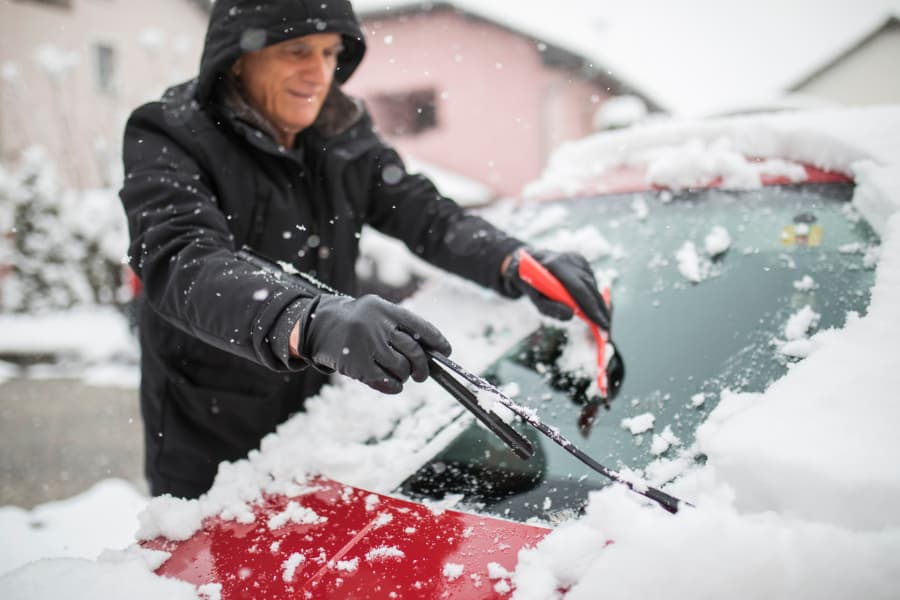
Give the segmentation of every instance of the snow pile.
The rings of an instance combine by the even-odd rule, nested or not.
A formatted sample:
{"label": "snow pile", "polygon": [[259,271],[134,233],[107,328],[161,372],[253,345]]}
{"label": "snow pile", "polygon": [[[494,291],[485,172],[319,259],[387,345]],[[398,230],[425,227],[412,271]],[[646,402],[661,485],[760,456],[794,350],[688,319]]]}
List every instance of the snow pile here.
{"label": "snow pile", "polygon": [[122,480],[110,479],[101,482],[82,494],[66,500],[43,504],[29,511],[13,506],[0,507],[0,531],[5,540],[16,542],[0,544],[0,575],[29,562],[45,557],[68,557],[96,558],[105,548],[120,548],[130,545],[139,526],[138,515],[146,506],[148,499],[136,491],[132,485]]}
{"label": "snow pile", "polygon": [[571,586],[565,600],[605,598],[640,598],[658,596],[661,589],[670,598],[797,598],[840,599],[851,597],[886,600],[895,597],[895,583],[900,575],[896,554],[900,548],[897,536],[877,531],[849,531],[816,520],[788,519],[771,511],[745,515],[733,505],[727,487],[720,488],[717,495],[698,496],[698,508],[681,510],[675,517],[661,510],[650,510],[632,494],[618,486],[593,494],[585,518],[564,524],[532,550],[522,550],[513,580],[516,587],[514,600],[545,600],[559,597],[558,588]]}
{"label": "snow pile", "polygon": [[759,161],[748,160],[742,152],[732,147],[731,139],[722,137],[708,143],[696,137],[683,144],[654,149],[646,153],[642,158],[647,164],[647,176],[651,183],[674,189],[680,189],[707,185],[719,179],[726,188],[756,188],[762,185],[761,175],[782,175],[795,182],[804,181],[807,176],[802,166],[777,159],[767,159]]}
{"label": "snow pile", "polygon": [[[139,354],[138,346],[123,314],[112,306],[83,306],[65,311],[57,311],[40,314],[0,314],[0,354],[15,355],[36,355],[47,354],[79,361],[82,368],[86,365],[102,366],[108,376],[112,377],[115,364],[121,367],[137,365]],[[96,375],[98,382],[103,374],[100,370],[92,370],[78,375]],[[136,372],[132,372],[135,383]]]}
{"label": "snow pile", "polygon": [[127,598],[131,600],[157,600],[162,597],[171,600],[197,600],[198,596],[193,585],[181,581],[156,576],[143,565],[133,562],[118,564],[90,561],[85,559],[57,558],[38,561],[16,570],[0,578],[0,596],[6,600],[56,600],[63,598],[74,600],[85,600],[105,598]]}

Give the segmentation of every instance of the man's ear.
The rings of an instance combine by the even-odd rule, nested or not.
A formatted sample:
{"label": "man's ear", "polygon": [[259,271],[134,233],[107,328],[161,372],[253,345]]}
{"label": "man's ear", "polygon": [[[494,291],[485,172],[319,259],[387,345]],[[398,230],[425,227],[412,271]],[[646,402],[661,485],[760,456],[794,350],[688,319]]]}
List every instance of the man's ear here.
{"label": "man's ear", "polygon": [[230,71],[234,76],[239,78],[242,72],[243,66],[243,55],[235,61],[231,67]]}

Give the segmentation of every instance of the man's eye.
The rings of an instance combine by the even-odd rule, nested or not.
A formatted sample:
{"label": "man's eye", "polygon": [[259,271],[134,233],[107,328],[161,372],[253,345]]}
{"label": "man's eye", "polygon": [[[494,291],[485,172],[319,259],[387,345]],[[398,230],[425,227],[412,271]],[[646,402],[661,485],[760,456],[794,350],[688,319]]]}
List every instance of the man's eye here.
{"label": "man's eye", "polygon": [[289,54],[300,57],[309,55],[309,48],[302,46],[296,46],[287,48]]}

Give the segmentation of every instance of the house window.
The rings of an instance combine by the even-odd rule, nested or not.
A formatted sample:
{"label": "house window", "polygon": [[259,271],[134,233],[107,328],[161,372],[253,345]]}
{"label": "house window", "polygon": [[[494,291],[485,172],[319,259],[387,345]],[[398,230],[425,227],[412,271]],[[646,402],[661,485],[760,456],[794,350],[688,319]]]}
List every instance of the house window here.
{"label": "house window", "polygon": [[391,135],[401,136],[406,135],[416,135],[436,127],[438,123],[437,114],[436,93],[434,89],[426,89],[399,93],[378,95],[373,100],[373,104],[376,120],[382,130]]}
{"label": "house window", "polygon": [[115,90],[116,58],[114,48],[106,44],[98,43],[94,47],[96,75],[98,90],[103,93],[109,94],[113,94]]}

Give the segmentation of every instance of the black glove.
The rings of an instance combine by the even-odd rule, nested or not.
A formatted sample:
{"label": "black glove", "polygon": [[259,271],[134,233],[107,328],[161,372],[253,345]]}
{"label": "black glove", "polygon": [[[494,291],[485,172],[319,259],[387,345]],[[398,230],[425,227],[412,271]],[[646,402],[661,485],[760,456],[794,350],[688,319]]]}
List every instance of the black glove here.
{"label": "black glove", "polygon": [[432,349],[447,355],[451,352],[450,344],[433,325],[409,311],[373,295],[367,295],[357,299],[333,295],[322,295],[317,300],[317,304],[301,334],[300,353],[319,367],[332,370],[360,381],[381,392],[393,394],[400,392],[405,381],[411,376],[416,381],[424,381],[429,375],[428,358],[424,350]]}
{"label": "black glove", "polygon": [[[605,330],[609,331],[610,321],[610,314],[601,294],[589,263],[582,255],[575,253],[560,253],[549,251],[528,249],[527,252],[558,279],[588,318]],[[573,317],[573,311],[564,304],[551,300],[520,278],[519,273],[519,260],[521,249],[515,251],[503,275],[505,291],[512,297],[518,297],[523,293],[527,295],[541,313],[562,320],[567,320]]]}

